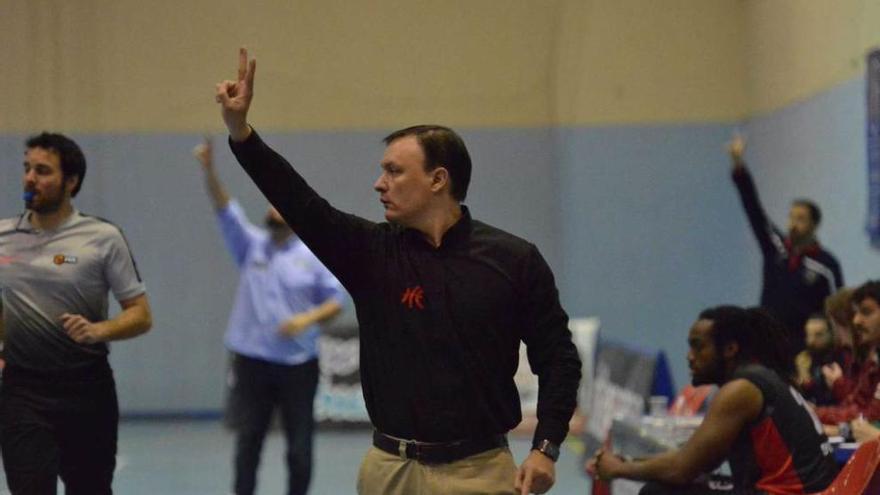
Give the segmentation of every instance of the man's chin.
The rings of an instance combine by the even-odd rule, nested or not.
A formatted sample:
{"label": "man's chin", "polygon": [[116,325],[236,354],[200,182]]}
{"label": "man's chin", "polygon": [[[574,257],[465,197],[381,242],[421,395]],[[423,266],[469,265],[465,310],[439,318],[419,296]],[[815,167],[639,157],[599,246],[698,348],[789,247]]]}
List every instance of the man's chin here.
{"label": "man's chin", "polygon": [[820,357],[832,351],[832,346],[827,346],[829,347],[819,348],[807,347],[806,349],[809,354],[813,357]]}
{"label": "man's chin", "polygon": [[695,387],[711,384],[711,379],[710,381],[707,377],[703,376],[694,375],[691,379],[691,384]]}
{"label": "man's chin", "polygon": [[384,215],[386,220],[390,223],[394,223],[406,227],[406,223],[404,218],[400,215],[394,211],[390,209],[386,209]]}
{"label": "man's chin", "polygon": [[55,213],[60,210],[61,206],[61,202],[53,203],[47,203],[32,201],[30,202],[26,202],[26,208],[33,212],[38,214],[45,215]]}
{"label": "man's chin", "polygon": [[809,237],[799,232],[789,231],[788,236],[792,243],[796,245],[801,244],[807,241]]}

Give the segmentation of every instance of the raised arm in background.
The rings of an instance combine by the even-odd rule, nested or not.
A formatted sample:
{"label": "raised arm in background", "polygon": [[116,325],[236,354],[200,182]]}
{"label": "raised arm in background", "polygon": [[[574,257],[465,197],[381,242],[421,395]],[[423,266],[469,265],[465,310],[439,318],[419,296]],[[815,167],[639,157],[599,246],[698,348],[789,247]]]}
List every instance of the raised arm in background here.
{"label": "raised arm in background", "polygon": [[746,140],[740,135],[735,135],[728,145],[728,153],[730,157],[732,166],[732,176],[751,227],[763,254],[771,255],[782,248],[782,235],[777,232],[768,218],[759,198],[754,181],[744,161],[743,157],[746,146]]}
{"label": "raised arm in background", "polygon": [[219,179],[214,166],[213,155],[213,145],[211,139],[206,136],[202,144],[198,145],[192,152],[201,165],[204,177],[205,186],[214,208],[218,211],[225,209],[228,205],[230,200],[230,196]]}

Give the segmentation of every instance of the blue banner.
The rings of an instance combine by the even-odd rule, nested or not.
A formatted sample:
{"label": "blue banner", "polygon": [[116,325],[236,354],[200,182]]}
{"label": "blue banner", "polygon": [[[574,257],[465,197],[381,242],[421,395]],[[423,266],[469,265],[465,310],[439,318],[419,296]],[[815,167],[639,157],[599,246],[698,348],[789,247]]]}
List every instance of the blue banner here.
{"label": "blue banner", "polygon": [[867,85],[866,89],[867,103],[867,153],[869,190],[868,221],[867,228],[871,243],[875,248],[880,248],[880,48],[869,53],[867,63]]}

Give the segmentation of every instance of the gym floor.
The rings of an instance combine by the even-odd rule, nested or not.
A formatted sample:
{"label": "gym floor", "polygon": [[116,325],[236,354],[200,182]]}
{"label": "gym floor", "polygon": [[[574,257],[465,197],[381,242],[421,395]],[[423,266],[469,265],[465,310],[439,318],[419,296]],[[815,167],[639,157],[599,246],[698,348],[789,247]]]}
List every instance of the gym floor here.
{"label": "gym floor", "polygon": [[[120,436],[114,492],[123,495],[222,495],[230,492],[233,435],[219,421],[209,420],[187,421],[123,421],[120,425]],[[335,495],[354,494],[358,468],[362,457],[371,442],[369,430],[344,431],[319,429],[316,435],[314,469],[310,493],[316,495]],[[264,448],[258,481],[258,494],[283,494],[286,477],[284,465],[284,441],[278,432],[268,435]],[[550,494],[571,495],[589,493],[589,481],[581,472],[579,464],[580,456],[568,448],[563,448],[562,456],[557,464],[557,482]],[[511,448],[518,463],[528,452],[530,441],[525,438],[511,438]],[[4,477],[0,474],[0,494],[8,494]]]}

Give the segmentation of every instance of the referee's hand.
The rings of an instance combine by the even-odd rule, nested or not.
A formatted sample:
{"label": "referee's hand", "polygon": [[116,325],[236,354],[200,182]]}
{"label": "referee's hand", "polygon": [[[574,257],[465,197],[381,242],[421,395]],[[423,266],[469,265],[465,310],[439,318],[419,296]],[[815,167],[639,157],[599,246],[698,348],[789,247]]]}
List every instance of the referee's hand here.
{"label": "referee's hand", "polygon": [[61,316],[61,322],[65,331],[70,338],[76,342],[82,344],[93,344],[103,341],[103,333],[100,325],[92,322],[80,315],[66,313]]}

